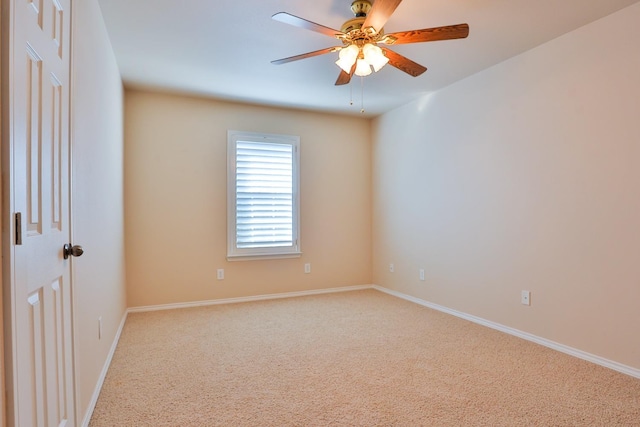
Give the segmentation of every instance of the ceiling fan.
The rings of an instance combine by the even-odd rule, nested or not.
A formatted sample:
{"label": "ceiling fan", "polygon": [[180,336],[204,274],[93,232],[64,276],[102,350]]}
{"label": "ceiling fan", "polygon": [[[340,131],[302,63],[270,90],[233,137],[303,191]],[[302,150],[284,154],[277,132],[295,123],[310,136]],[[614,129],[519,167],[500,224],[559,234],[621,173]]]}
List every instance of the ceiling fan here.
{"label": "ceiling fan", "polygon": [[385,34],[383,27],[402,0],[376,0],[373,4],[368,0],[355,0],[350,7],[356,17],[346,21],[339,31],[284,12],[273,15],[272,19],[288,24],[320,33],[342,41],[342,46],[335,46],[316,51],[272,61],[272,63],[277,65],[339,51],[339,58],[335,63],[342,69],[335,85],[348,84],[354,74],[358,76],[366,76],[382,68],[386,63],[412,76],[416,77],[425,72],[427,68],[387,48],[378,45],[394,45],[466,38],[469,33],[469,27],[467,23],[462,24]]}

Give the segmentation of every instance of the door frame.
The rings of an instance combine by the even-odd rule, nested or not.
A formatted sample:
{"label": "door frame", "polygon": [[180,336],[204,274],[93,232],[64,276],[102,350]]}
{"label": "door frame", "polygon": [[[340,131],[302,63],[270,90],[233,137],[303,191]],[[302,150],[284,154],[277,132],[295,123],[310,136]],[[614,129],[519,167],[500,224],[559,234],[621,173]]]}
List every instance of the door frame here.
{"label": "door frame", "polygon": [[9,18],[12,14],[13,2],[1,1],[0,12],[0,56],[2,60],[0,70],[0,133],[1,137],[0,158],[0,172],[2,176],[2,185],[0,201],[0,208],[2,220],[2,232],[1,245],[2,261],[0,265],[0,272],[2,280],[2,290],[0,294],[2,318],[0,320],[2,327],[0,331],[3,349],[1,357],[2,363],[1,373],[2,377],[2,427],[7,426],[8,411],[13,411],[13,402],[7,402],[6,388],[12,387],[12,364],[6,354],[12,352],[11,337],[12,322],[5,304],[10,304],[13,287],[13,281],[8,268],[13,262],[13,253],[10,236],[14,236],[15,226],[10,223],[12,207],[10,190],[13,183],[9,173],[11,169],[8,160],[13,150],[13,138],[11,129],[9,125],[12,121],[13,111],[11,107],[12,101],[10,88],[11,74],[10,54],[12,50],[10,44],[10,31],[12,27]]}
{"label": "door frame", "polygon": [[[0,292],[0,344],[2,351],[0,351],[0,390],[0,426],[6,427],[6,399],[5,390],[6,386],[5,371],[5,358],[4,303],[4,290],[8,283],[5,276],[5,235],[7,234],[5,212],[6,187],[4,175],[5,167],[4,161],[5,155],[5,146],[7,143],[7,137],[5,129],[5,124],[8,118],[8,106],[5,101],[8,83],[7,77],[9,65],[2,65],[0,69],[0,174],[3,177],[0,190],[0,218],[2,225],[2,237],[0,245],[0,254],[2,257],[2,262],[0,262],[0,278],[2,285],[2,292]],[[11,26],[6,24],[4,18],[8,14],[5,9],[7,1],[0,1],[0,64],[7,64],[8,54],[9,50],[6,45],[9,38],[5,33]]]}

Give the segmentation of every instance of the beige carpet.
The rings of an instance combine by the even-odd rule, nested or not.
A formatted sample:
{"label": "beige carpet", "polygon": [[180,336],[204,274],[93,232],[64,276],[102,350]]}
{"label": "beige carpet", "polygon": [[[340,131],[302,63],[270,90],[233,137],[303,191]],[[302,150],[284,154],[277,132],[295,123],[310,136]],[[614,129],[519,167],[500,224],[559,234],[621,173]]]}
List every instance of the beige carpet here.
{"label": "beige carpet", "polygon": [[288,299],[135,314],[129,316],[89,426],[545,426],[640,426],[640,380],[373,290],[368,290]]}

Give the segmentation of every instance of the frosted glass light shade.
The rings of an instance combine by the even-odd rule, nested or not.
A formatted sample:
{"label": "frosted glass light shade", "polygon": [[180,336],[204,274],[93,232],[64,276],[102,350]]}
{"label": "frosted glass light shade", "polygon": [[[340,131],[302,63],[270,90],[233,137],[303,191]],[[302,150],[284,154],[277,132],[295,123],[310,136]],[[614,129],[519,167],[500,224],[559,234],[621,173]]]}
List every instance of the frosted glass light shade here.
{"label": "frosted glass light shade", "polygon": [[372,72],[370,64],[365,60],[363,59],[359,59],[358,58],[356,67],[355,74],[362,77],[370,75]]}
{"label": "frosted glass light shade", "polygon": [[376,45],[368,43],[362,48],[364,59],[373,67],[376,72],[380,70],[383,66],[387,64],[389,60],[384,54],[381,48]]}
{"label": "frosted glass light shade", "polygon": [[347,73],[351,73],[351,69],[357,58],[359,53],[359,48],[355,45],[351,45],[345,48],[344,48],[339,51],[339,59],[335,62],[341,69]]}

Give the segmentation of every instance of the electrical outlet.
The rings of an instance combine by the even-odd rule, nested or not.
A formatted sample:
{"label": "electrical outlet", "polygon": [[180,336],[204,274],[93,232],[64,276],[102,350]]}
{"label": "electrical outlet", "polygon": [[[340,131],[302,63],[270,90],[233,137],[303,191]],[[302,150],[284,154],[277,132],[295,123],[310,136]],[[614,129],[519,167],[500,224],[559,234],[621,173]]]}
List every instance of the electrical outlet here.
{"label": "electrical outlet", "polygon": [[526,290],[522,290],[521,293],[521,303],[524,305],[530,306],[531,304],[530,298],[531,296],[531,292]]}
{"label": "electrical outlet", "polygon": [[394,271],[394,265],[395,264],[391,263],[389,265],[389,272],[393,273]]}
{"label": "electrical outlet", "polygon": [[305,263],[304,266],[304,273],[307,274],[311,273],[311,264],[309,263]]}
{"label": "electrical outlet", "polygon": [[425,271],[424,269],[420,269],[419,272],[419,278],[421,281],[425,281]]}
{"label": "electrical outlet", "polygon": [[224,269],[218,269],[217,272],[217,279],[219,280],[223,280],[224,278]]}
{"label": "electrical outlet", "polygon": [[98,319],[98,339],[101,340],[102,334],[102,319],[101,315]]}

